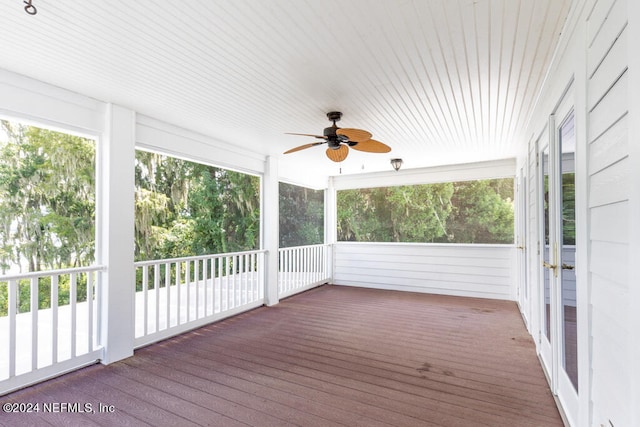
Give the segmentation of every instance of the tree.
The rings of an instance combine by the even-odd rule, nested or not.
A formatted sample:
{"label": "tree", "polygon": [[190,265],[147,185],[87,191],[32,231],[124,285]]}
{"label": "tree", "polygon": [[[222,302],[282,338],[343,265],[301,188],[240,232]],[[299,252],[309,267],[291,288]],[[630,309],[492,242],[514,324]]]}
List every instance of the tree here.
{"label": "tree", "polygon": [[338,240],[391,242],[509,243],[513,242],[513,179],[497,179],[476,181],[376,188],[370,189],[348,190],[338,192]]}
{"label": "tree", "polygon": [[441,184],[374,188],[357,190],[347,190],[338,192],[338,239],[343,240],[395,242],[430,242],[446,233],[446,221],[450,211],[449,201],[453,188],[451,184]]}
{"label": "tree", "polygon": [[454,190],[453,185],[449,183],[440,184],[405,186],[391,188],[388,192],[386,199],[391,211],[392,236],[394,242],[431,242],[447,234],[447,221],[451,211],[451,206],[449,202]]}
{"label": "tree", "polygon": [[324,242],[324,191],[311,189],[280,182],[279,187],[279,241],[280,247],[288,247],[319,244]]}
{"label": "tree", "polygon": [[0,231],[0,261],[4,272],[13,265],[22,269],[25,262],[29,271],[38,271],[43,269],[73,267],[90,264],[94,258],[95,234],[95,143],[91,140],[67,134],[10,122],[2,120],[0,124],[7,139],[0,142]]}
{"label": "tree", "polygon": [[137,260],[158,259],[249,250],[257,248],[259,233],[259,178],[249,175],[139,150],[136,154],[136,174],[135,255]]}
{"label": "tree", "polygon": [[194,187],[189,196],[189,210],[194,221],[194,229],[195,233],[194,248],[196,253],[218,253],[242,251],[256,249],[258,244],[260,215],[259,204],[259,179],[253,176],[223,169],[200,165],[197,170]]}
{"label": "tree", "polygon": [[457,243],[513,243],[514,218],[512,200],[513,194],[513,179],[505,180],[483,180],[460,182],[455,183],[455,191],[451,199],[452,213],[449,222],[449,232],[446,241]]}

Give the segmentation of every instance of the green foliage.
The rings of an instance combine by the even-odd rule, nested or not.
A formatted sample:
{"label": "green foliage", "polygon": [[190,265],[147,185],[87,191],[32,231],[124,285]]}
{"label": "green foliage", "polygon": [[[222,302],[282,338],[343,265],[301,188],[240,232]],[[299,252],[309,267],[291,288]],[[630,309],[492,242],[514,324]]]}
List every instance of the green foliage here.
{"label": "green foliage", "polygon": [[431,242],[446,234],[446,221],[452,209],[448,202],[453,191],[452,183],[441,184],[389,187],[342,191],[338,192],[338,240],[392,242]]}
{"label": "green foliage", "polygon": [[35,127],[22,125],[2,120],[0,135],[6,135],[6,139],[0,141],[0,267],[4,273],[12,266],[19,266],[22,270],[22,261],[26,262],[29,271],[90,265],[94,258],[95,211],[95,143],[88,139]]}
{"label": "green foliage", "polygon": [[575,173],[562,173],[562,219],[563,241],[563,245],[575,245],[576,243],[575,202]]}
{"label": "green foliage", "polygon": [[259,237],[259,178],[249,175],[143,151],[136,151],[135,253],[136,261],[249,250],[257,248]]}
{"label": "green foliage", "polygon": [[513,180],[480,180],[476,181],[460,182],[454,183],[455,190],[450,202],[453,208],[453,213],[449,222],[449,231],[446,241],[460,243],[513,243],[514,216],[512,203],[513,191]]}
{"label": "green foliage", "polygon": [[279,183],[279,247],[291,247],[324,243],[324,192],[320,190],[314,190],[285,183]]}
{"label": "green foliage", "polygon": [[356,190],[347,190],[338,192],[338,240],[347,241],[486,243],[512,243],[514,218],[512,201],[513,193],[513,179],[508,179],[376,188]]}

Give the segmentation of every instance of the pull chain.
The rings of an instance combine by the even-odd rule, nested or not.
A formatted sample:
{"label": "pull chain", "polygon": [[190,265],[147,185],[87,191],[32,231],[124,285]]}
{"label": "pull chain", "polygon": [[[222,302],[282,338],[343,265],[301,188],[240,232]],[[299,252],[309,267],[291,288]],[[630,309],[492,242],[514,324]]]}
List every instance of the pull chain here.
{"label": "pull chain", "polygon": [[35,15],[37,14],[37,10],[35,6],[32,4],[32,0],[25,0],[22,2],[26,5],[24,8],[25,12],[31,15]]}

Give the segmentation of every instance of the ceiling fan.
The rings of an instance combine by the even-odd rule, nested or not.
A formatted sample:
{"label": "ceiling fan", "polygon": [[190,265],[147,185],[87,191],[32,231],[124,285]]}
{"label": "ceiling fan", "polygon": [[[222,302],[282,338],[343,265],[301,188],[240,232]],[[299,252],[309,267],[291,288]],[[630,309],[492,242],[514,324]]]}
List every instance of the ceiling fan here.
{"label": "ceiling fan", "polygon": [[371,139],[372,134],[365,130],[350,128],[340,128],[336,126],[336,122],[340,120],[342,115],[341,112],[334,111],[327,113],[328,119],[333,122],[333,125],[324,129],[323,135],[291,133],[286,134],[294,135],[309,136],[323,139],[323,141],[305,144],[291,149],[283,153],[286,154],[291,153],[323,144],[328,144],[326,154],[329,159],[335,162],[341,162],[347,158],[349,151],[349,147],[356,150],[373,153],[386,153],[391,151],[391,148],[384,143]]}

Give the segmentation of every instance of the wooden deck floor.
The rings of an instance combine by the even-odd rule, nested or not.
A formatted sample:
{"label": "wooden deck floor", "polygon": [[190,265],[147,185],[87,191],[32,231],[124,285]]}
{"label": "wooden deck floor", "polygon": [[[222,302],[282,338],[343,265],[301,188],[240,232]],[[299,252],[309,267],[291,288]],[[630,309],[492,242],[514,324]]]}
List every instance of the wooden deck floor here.
{"label": "wooden deck floor", "polygon": [[[40,403],[40,412],[19,415],[0,412],[0,425],[131,425],[178,426],[203,425],[226,426],[334,426],[475,426],[559,426],[563,425],[535,353],[533,341],[526,332],[514,302],[473,299],[333,286],[324,286],[285,300],[273,307],[263,307],[140,350],[132,358],[107,366],[95,365],[1,398],[1,403]],[[44,413],[44,402],[90,404],[93,413]],[[113,412],[98,412],[102,406],[113,405]]]}

